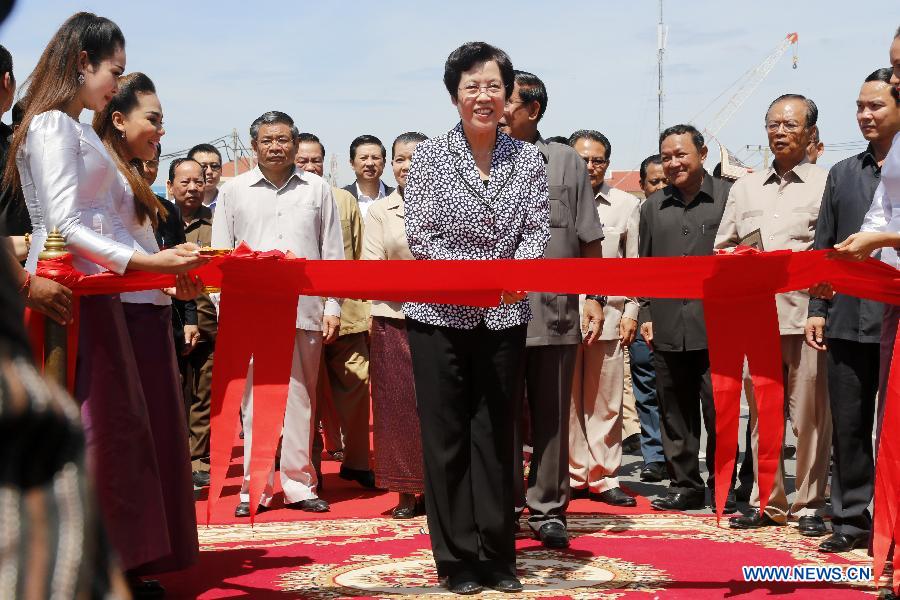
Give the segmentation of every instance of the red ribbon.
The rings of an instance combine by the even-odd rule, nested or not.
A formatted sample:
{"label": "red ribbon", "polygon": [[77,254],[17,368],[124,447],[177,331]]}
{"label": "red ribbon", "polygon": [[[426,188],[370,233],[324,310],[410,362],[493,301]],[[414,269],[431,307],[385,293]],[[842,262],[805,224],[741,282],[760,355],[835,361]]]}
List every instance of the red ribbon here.
{"label": "red ribbon", "polygon": [[[525,290],[569,294],[591,293],[662,298],[691,298],[704,300],[717,421],[716,478],[717,517],[721,515],[734,464],[743,358],[747,355],[755,388],[760,422],[759,477],[761,509],[770,495],[783,438],[781,359],[774,295],[829,281],[837,292],[892,304],[900,304],[900,271],[873,259],[862,263],[827,259],[827,251],[757,253],[742,249],[730,255],[628,259],[559,259],[474,261],[304,261],[276,252],[257,254],[242,246],[230,255],[217,257],[194,272],[208,285],[223,288],[212,402],[212,464],[210,506],[219,497],[232,443],[250,355],[254,360],[254,423],[251,474],[251,508],[255,510],[280,434],[289,378],[297,294],[305,295],[497,306],[501,290]],[[874,538],[876,570],[884,565],[889,549],[900,537],[900,436],[882,435],[876,471]],[[39,273],[65,282],[77,294],[106,294],[174,286],[174,276],[137,272],[83,276],[62,260],[40,264]],[[885,406],[884,428],[887,432],[900,423],[900,369],[895,362]]]}

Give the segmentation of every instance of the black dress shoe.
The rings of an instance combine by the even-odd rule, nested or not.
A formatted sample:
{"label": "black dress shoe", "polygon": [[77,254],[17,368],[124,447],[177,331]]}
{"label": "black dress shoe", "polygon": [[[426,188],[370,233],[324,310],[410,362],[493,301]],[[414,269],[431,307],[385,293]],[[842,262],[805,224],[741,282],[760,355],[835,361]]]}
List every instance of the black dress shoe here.
{"label": "black dress shoe", "polygon": [[484,583],[493,590],[505,593],[517,593],[523,591],[523,585],[516,577],[506,574],[491,574]]}
{"label": "black dress shoe", "polygon": [[597,494],[592,494],[592,499],[615,506],[628,507],[632,507],[636,506],[636,500],[631,496],[627,494],[617,487],[614,487]]}
{"label": "black dress shoe", "polygon": [[249,502],[239,502],[235,510],[234,515],[236,517],[242,518],[249,517],[250,513]]}
{"label": "black dress shoe", "polygon": [[737,517],[729,518],[729,527],[735,529],[755,529],[772,526],[781,526],[783,525],[773,520],[767,515],[756,510],[748,514]]}
{"label": "black dress shoe", "polygon": [[818,516],[801,516],[798,521],[798,529],[801,534],[808,537],[820,537],[827,534],[827,529],[823,519]]}
{"label": "black dress shoe", "polygon": [[460,595],[470,595],[477,594],[483,591],[483,586],[470,575],[459,575],[457,576],[450,576],[447,581],[446,588],[452,593]]}
{"label": "black dress shoe", "polygon": [[645,465],[640,472],[640,480],[644,482],[659,482],[668,478],[666,467],[664,462],[653,462]]}
{"label": "black dress shoe", "polygon": [[651,508],[662,511],[674,511],[697,510],[701,509],[705,507],[705,491],[688,493],[670,492],[663,498],[654,499],[651,503]]}
{"label": "black dress shoe", "polygon": [[207,471],[194,471],[192,474],[192,479],[194,487],[208,487],[210,484],[210,473]]}
{"label": "black dress shoe", "polygon": [[637,454],[640,450],[640,433],[636,433],[629,436],[622,441],[621,448],[623,454]]}
{"label": "black dress shoe", "polygon": [[833,533],[830,537],[822,542],[819,546],[819,551],[826,553],[836,553],[847,552],[857,548],[867,547],[869,540],[869,534],[863,534],[855,536],[839,533]]}
{"label": "black dress shoe", "polygon": [[574,500],[575,499],[586,499],[590,497],[590,492],[589,488],[570,488],[570,498]]}
{"label": "black dress shoe", "polygon": [[549,522],[541,526],[537,534],[537,537],[545,547],[556,549],[566,548],[570,545],[566,527],[560,523],[556,522]]}
{"label": "black dress shoe", "polygon": [[362,470],[352,469],[342,466],[339,475],[343,480],[355,481],[365,488],[371,489],[375,489],[375,477],[373,471],[369,470]]}
{"label": "black dress shoe", "polygon": [[330,509],[328,502],[320,498],[313,498],[285,505],[288,508],[308,512],[317,513],[328,512]]}
{"label": "black dress shoe", "polygon": [[165,588],[160,584],[158,580],[152,579],[146,580],[134,575],[126,575],[127,584],[134,600],[153,600],[165,597]]}
{"label": "black dress shoe", "polygon": [[735,500],[743,502],[749,502],[751,494],[751,486],[741,485],[734,489]]}
{"label": "black dress shoe", "polygon": [[[731,490],[727,495],[724,507],[723,514],[733,514],[737,512],[737,507],[736,502],[735,491]],[[711,509],[713,513],[716,513],[715,493],[712,489],[711,491],[713,499],[711,503]]]}

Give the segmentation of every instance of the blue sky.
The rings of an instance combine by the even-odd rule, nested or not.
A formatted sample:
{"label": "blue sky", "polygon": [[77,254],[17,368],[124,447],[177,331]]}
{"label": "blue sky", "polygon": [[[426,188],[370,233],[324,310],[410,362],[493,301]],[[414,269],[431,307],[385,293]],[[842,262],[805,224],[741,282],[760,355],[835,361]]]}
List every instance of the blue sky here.
{"label": "blue sky", "polygon": [[[53,1],[21,0],[0,31],[0,42],[13,53],[18,81],[24,81],[56,27],[73,12],[87,9],[117,21],[127,38],[128,71],[141,70],[155,81],[165,113],[164,153],[229,134],[235,127],[247,146],[250,121],[266,110],[279,109],[292,115],[302,130],[315,132],[338,158],[340,185],[353,181],[348,162],[348,144],[358,134],[371,132],[388,144],[401,132],[415,130],[434,136],[452,127],[458,119],[440,79],[447,54],[464,41],[485,40],[507,50],[517,68],[532,71],[546,82],[550,97],[541,130],[544,135],[566,135],[579,128],[599,129],[612,140],[612,170],[632,169],[656,148],[656,0],[539,2],[443,1],[393,2],[205,2]],[[898,0],[838,1],[752,1],[665,0],[665,19],[669,28],[666,61],[666,125],[690,120],[748,69],[763,60],[788,32],[799,31],[799,69],[793,70],[788,52],[718,137],[733,151],[753,162],[761,159],[742,150],[746,144],[766,144],[763,117],[769,102],[782,92],[806,93],[819,104],[822,139],[828,145],[862,140],[855,122],[855,100],[862,80],[874,69],[888,65],[888,48],[900,19]],[[821,163],[828,166],[853,152],[837,148],[826,153]],[[700,127],[721,107],[727,95],[695,121]]]}

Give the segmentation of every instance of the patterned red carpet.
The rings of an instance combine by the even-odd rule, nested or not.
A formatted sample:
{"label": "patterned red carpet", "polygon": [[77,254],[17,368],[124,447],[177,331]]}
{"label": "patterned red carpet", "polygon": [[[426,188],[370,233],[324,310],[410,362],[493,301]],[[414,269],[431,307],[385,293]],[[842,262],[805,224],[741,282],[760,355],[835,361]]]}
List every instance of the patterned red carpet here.
{"label": "patterned red carpet", "polygon": [[[398,522],[387,515],[397,496],[380,492],[372,493],[338,478],[336,463],[325,463],[325,489],[321,495],[332,503],[332,512],[316,516],[279,507],[260,514],[254,527],[233,518],[240,469],[232,468],[225,498],[217,504],[211,527],[200,526],[201,561],[194,569],[162,578],[171,598],[421,598],[449,594],[437,585],[424,518]],[[870,562],[862,550],[839,558],[816,552],[817,541],[801,537],[794,528],[776,528],[740,533],[716,526],[715,517],[653,513],[642,497],[637,508],[611,512],[608,507],[584,499],[571,503],[569,525],[573,545],[566,551],[547,551],[527,533],[520,534],[518,564],[525,591],[516,598],[631,599],[688,599],[789,597],[835,599],[873,598],[870,586],[841,583],[745,583],[740,567],[747,565],[867,566]],[[198,501],[198,515],[205,520],[205,500]],[[483,597],[502,598],[510,596],[488,591]]]}

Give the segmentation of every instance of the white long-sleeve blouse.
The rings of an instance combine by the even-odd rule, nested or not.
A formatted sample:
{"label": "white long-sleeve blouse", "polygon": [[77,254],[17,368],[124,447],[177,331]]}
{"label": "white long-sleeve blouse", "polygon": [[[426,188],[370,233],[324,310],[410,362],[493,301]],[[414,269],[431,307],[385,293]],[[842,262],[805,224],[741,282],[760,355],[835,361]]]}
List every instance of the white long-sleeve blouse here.
{"label": "white long-sleeve blouse", "polygon": [[124,272],[135,251],[133,245],[120,242],[127,234],[121,220],[114,210],[110,188],[118,173],[116,166],[91,126],[76,121],[61,111],[53,110],[35,116],[30,123],[25,142],[17,153],[16,160],[23,192],[33,227],[31,248],[25,266],[33,274],[48,233],[56,226],[65,239],[67,248],[74,256],[73,265],[81,271],[90,274],[109,270],[120,274]]}

